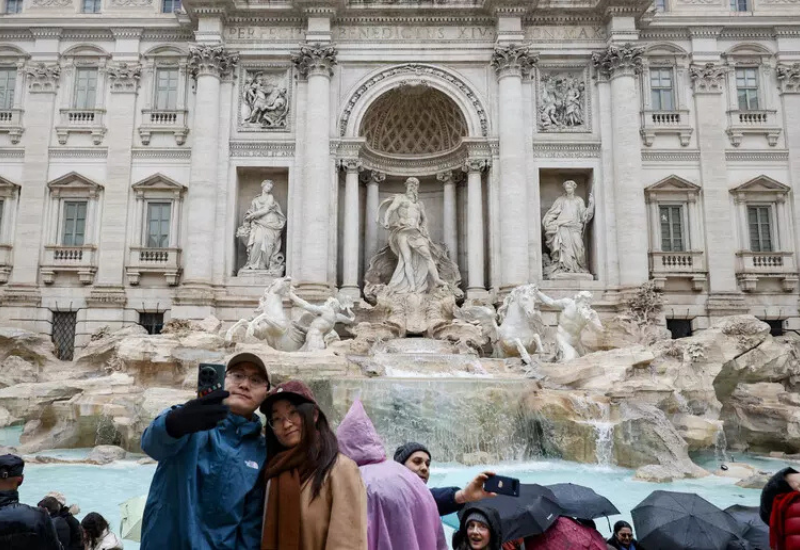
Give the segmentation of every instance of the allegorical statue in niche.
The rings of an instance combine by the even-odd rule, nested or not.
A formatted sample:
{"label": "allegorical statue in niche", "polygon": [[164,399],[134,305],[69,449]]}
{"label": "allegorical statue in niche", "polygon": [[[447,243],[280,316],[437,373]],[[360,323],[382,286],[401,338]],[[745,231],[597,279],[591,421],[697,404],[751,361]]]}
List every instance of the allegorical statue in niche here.
{"label": "allegorical statue in niche", "polygon": [[287,127],[287,117],[289,109],[287,97],[287,89],[269,80],[265,73],[256,73],[246,82],[243,93],[243,98],[249,112],[244,118],[244,122],[268,129],[282,129]]}
{"label": "allegorical statue in niche", "polygon": [[[447,282],[440,277],[436,259],[447,255],[442,248],[432,242],[428,230],[427,218],[424,207],[418,196],[419,179],[411,177],[406,180],[406,193],[395,195],[383,201],[379,208],[379,223],[389,231],[389,247],[397,258],[397,264],[387,287],[394,292],[422,293],[435,288],[447,286]],[[389,205],[380,223],[380,212],[387,203]]]}
{"label": "allegorical statue in niche", "polygon": [[555,300],[537,290],[537,296],[542,303],[560,310],[556,339],[558,347],[556,361],[565,362],[585,355],[585,351],[581,343],[581,334],[588,325],[599,331],[604,330],[597,313],[591,306],[592,294],[587,291],[578,292],[573,298],[566,298]]}
{"label": "allegorical statue in niche", "polygon": [[280,206],[271,193],[274,184],[272,180],[264,180],[261,184],[262,193],[254,198],[241,226],[237,229],[237,236],[245,243],[247,251],[247,262],[240,271],[264,271],[269,275],[279,277],[283,275],[285,259],[281,250],[282,232],[286,224],[286,218],[282,211]]}
{"label": "allegorical statue in niche", "polygon": [[548,277],[562,273],[588,273],[584,234],[586,226],[592,219],[594,212],[594,199],[593,194],[589,195],[588,206],[585,205],[583,199],[575,194],[577,185],[572,179],[563,183],[565,193],[558,198],[544,216],[543,223],[546,244],[550,251],[549,260],[545,259],[544,276]]}

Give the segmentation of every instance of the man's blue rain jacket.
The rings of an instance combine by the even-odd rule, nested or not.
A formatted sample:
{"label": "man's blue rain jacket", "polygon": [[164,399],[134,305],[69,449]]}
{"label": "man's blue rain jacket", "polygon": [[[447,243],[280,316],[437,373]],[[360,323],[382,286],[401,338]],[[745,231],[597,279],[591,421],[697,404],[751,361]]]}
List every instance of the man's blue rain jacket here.
{"label": "man's blue rain jacket", "polygon": [[141,550],[256,550],[260,548],[264,494],[264,489],[258,481],[260,472],[266,460],[266,444],[261,432],[262,424],[255,415],[251,420],[231,414],[215,429],[192,434],[176,439],[167,434],[165,424],[167,410],[161,413],[142,434],[141,448],[159,463],[151,485],[143,517]]}

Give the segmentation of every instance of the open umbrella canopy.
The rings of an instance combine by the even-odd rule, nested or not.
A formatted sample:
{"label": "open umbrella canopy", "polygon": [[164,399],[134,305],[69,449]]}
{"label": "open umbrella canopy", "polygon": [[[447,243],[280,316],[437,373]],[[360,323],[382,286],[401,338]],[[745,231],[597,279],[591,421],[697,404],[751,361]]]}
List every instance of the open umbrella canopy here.
{"label": "open umbrella canopy", "polygon": [[543,533],[564,513],[551,489],[537,484],[520,484],[520,497],[513,497],[501,495],[483,502],[488,506],[496,509],[500,515],[504,542]]}
{"label": "open umbrella canopy", "polygon": [[140,496],[128,500],[120,505],[121,518],[120,533],[121,538],[136,542],[140,542],[141,536],[142,522],[144,510],[147,498],[146,496]]}
{"label": "open umbrella canopy", "polygon": [[749,507],[741,505],[733,505],[724,510],[735,519],[740,528],[739,535],[748,542],[753,550],[769,550],[769,527],[760,519],[758,507]]}
{"label": "open umbrella canopy", "polygon": [[560,517],[553,526],[548,529],[545,533],[531,537],[525,539],[525,550],[606,550],[607,546],[605,541],[598,531],[589,527],[580,524],[570,518]]}
{"label": "open umbrella canopy", "polygon": [[619,510],[605,497],[601,496],[591,488],[570,483],[561,483],[545,486],[553,492],[565,515],[585,519],[591,519],[620,514]]}
{"label": "open umbrella canopy", "polygon": [[664,491],[660,490],[654,492],[631,511],[637,534],[642,546],[650,550],[674,550],[678,548],[690,548],[694,550],[726,550],[730,544],[739,539],[739,526],[733,517],[696,494]]}

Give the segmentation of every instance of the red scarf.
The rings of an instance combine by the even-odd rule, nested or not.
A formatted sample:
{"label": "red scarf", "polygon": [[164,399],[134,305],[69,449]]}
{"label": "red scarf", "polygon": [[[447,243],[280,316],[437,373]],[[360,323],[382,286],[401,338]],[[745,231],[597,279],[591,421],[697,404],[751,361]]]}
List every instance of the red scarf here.
{"label": "red scarf", "polygon": [[776,496],[773,502],[772,513],[770,519],[770,547],[774,550],[785,550],[785,525],[786,513],[789,507],[795,502],[800,500],[800,492],[794,491]]}
{"label": "red scarf", "polygon": [[264,525],[261,543],[261,550],[301,550],[301,488],[312,472],[308,472],[305,467],[306,455],[299,447],[279,453],[270,460],[265,471],[265,479],[270,483],[264,515]]}

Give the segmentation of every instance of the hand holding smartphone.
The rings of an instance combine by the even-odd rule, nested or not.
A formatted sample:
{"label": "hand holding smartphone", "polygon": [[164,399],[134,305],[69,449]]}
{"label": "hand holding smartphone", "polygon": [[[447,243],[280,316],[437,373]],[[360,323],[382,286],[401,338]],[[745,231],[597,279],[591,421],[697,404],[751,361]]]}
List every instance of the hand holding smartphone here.
{"label": "hand holding smartphone", "polygon": [[484,484],[484,490],[487,492],[515,497],[519,497],[520,491],[520,479],[505,476],[493,475],[486,480]]}
{"label": "hand holding smartphone", "polygon": [[203,397],[215,391],[224,389],[225,373],[225,365],[208,363],[200,363],[198,369],[198,388],[197,393],[198,397]]}

